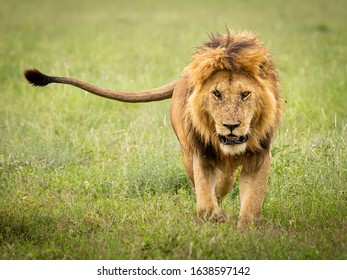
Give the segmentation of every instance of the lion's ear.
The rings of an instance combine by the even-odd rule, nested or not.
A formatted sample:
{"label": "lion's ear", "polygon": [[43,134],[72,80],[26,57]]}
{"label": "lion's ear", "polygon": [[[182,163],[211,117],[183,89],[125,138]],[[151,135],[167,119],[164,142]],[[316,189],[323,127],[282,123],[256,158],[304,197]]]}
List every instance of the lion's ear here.
{"label": "lion's ear", "polygon": [[267,77],[270,64],[268,59],[266,59],[259,63],[258,68],[258,74],[261,78],[265,79]]}

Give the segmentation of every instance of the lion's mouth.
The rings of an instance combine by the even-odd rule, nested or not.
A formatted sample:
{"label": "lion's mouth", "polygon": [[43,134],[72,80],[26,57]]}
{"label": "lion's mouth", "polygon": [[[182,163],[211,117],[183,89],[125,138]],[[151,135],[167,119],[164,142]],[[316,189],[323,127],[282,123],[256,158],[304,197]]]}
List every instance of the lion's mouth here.
{"label": "lion's mouth", "polygon": [[219,135],[219,139],[222,144],[225,145],[232,145],[241,144],[245,143],[248,139],[248,135],[247,134],[242,136],[237,136],[233,134],[228,134],[230,135]]}

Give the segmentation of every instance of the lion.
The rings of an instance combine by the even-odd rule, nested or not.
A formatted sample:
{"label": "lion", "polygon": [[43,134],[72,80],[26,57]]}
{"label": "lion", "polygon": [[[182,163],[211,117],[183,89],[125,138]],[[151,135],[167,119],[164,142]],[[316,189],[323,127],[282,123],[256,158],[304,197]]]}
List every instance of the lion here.
{"label": "lion", "polygon": [[237,227],[241,230],[250,225],[255,225],[259,222],[270,170],[270,147],[274,134],[280,123],[284,102],[281,91],[278,71],[267,49],[262,44],[256,34],[249,32],[236,32],[229,30],[224,34],[211,35],[209,41],[196,49],[187,65],[178,79],[156,89],[136,92],[125,92],[100,88],[76,79],[66,77],[48,76],[35,69],[27,69],[24,74],[27,80],[34,86],[44,86],[51,83],[69,84],[103,97],[125,102],[150,102],[171,98],[170,115],[172,126],[180,144],[185,170],[195,190],[197,215],[204,221],[223,221],[225,217],[221,202],[232,189],[235,183],[237,171],[241,166],[239,189],[240,199],[240,209]]}

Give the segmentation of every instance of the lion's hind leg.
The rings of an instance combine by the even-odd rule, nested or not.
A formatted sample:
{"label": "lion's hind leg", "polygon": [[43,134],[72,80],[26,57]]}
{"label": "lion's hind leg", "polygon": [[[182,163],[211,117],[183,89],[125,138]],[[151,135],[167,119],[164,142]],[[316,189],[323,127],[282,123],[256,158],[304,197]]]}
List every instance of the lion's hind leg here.
{"label": "lion's hind leg", "polygon": [[193,164],[193,156],[187,149],[181,148],[182,154],[182,156],[183,164],[187,174],[193,185],[194,187],[195,185],[194,179]]}

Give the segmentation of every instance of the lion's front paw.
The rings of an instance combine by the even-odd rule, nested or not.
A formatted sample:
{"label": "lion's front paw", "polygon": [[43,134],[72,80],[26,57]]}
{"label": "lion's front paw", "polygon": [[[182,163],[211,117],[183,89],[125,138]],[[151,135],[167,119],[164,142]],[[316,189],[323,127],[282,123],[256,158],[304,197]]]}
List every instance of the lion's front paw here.
{"label": "lion's front paw", "polygon": [[226,220],[226,216],[224,212],[219,208],[211,208],[213,209],[205,208],[201,208],[199,209],[198,210],[198,217],[203,221],[221,222],[225,222]]}
{"label": "lion's front paw", "polygon": [[259,224],[259,217],[256,217],[252,216],[250,217],[239,217],[239,219],[237,225],[237,229],[242,232],[248,229],[256,229]]}

